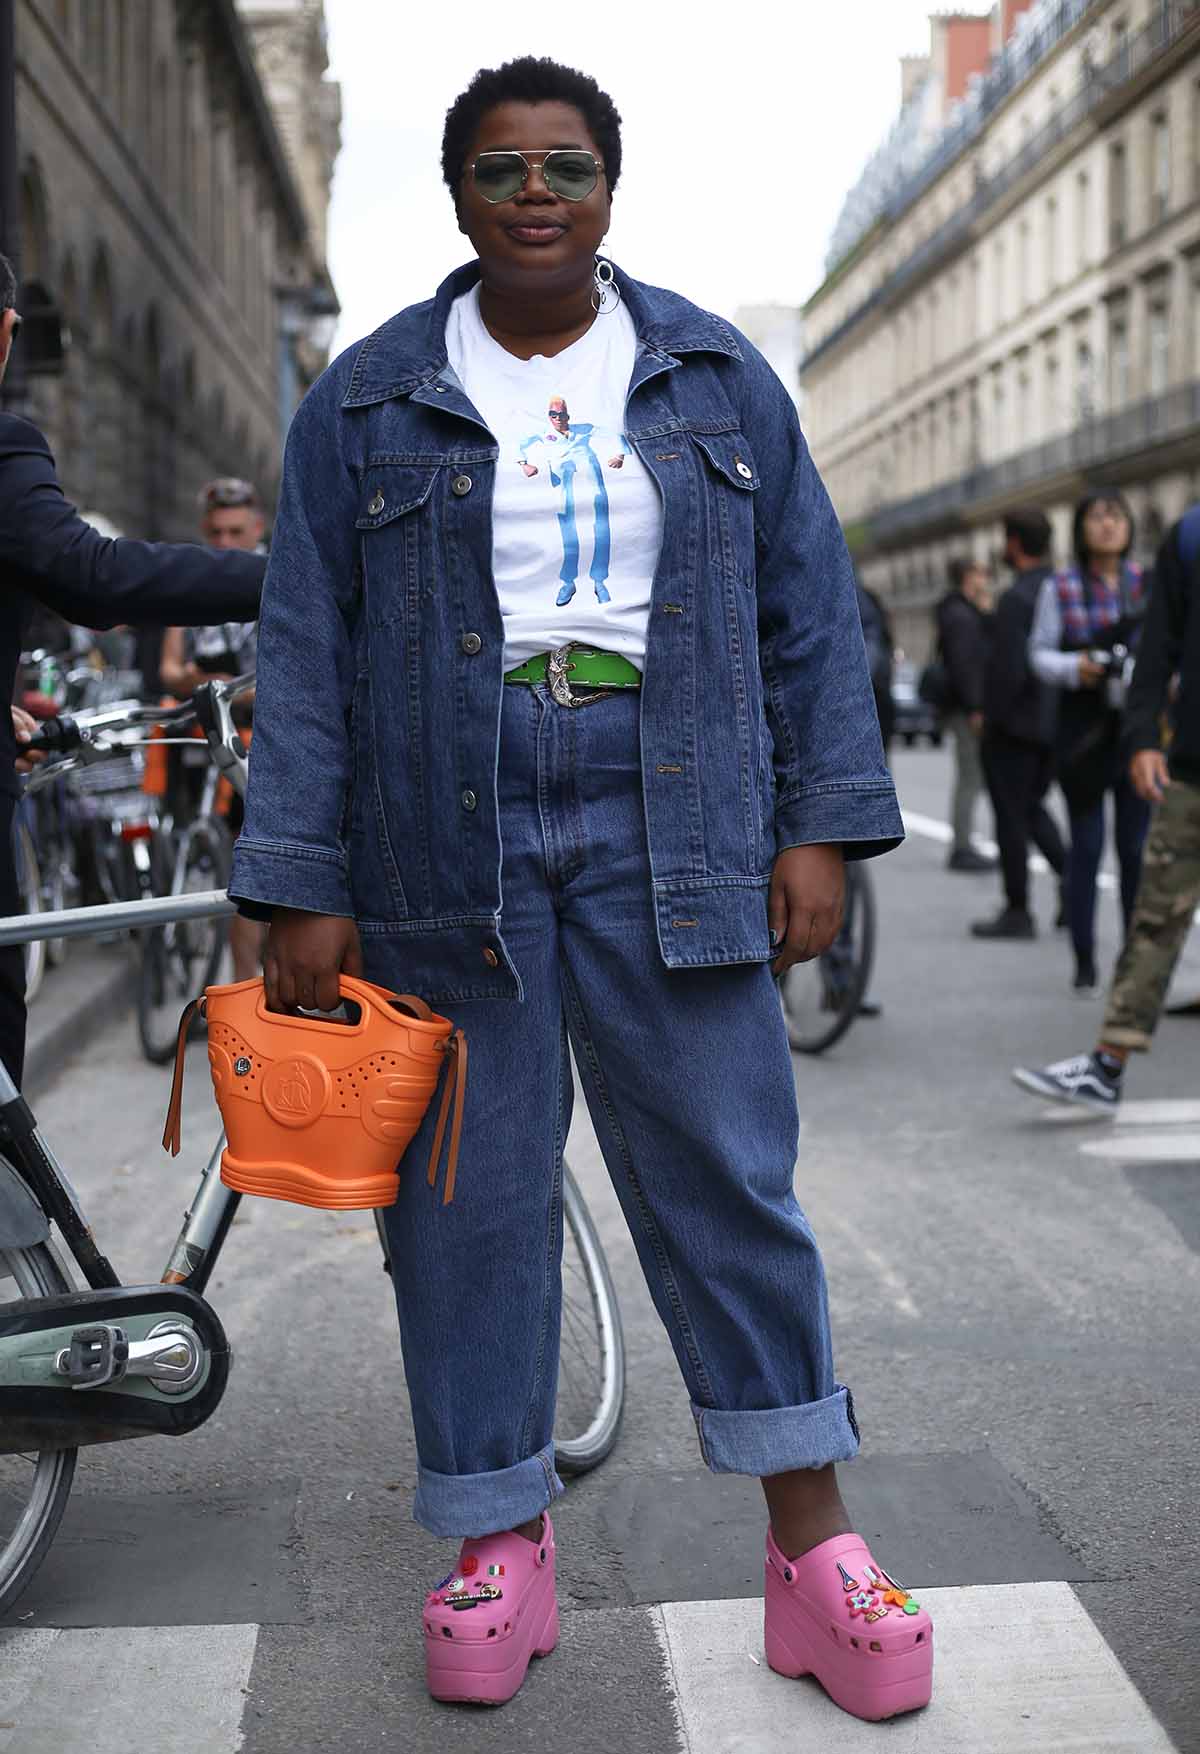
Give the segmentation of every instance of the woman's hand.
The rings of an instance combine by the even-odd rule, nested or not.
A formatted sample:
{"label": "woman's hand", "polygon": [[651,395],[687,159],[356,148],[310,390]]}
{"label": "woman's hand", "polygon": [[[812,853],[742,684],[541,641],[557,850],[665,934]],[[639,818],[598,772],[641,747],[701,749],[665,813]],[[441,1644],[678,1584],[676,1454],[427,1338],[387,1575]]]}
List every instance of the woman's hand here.
{"label": "woman's hand", "polygon": [[30,713],[14,705],[11,708],[13,730],[18,747],[18,755],[15,765],[17,773],[29,773],[34,766],[45,759],[44,752],[21,753],[21,746],[27,743],[39,728],[38,722]]}
{"label": "woman's hand", "polygon": [[1130,763],[1130,778],[1134,789],[1140,798],[1151,804],[1161,803],[1170,780],[1167,757],[1161,750],[1148,749],[1137,752]]}
{"label": "woman's hand", "polygon": [[768,918],[779,952],[771,968],[777,977],[797,962],[811,960],[829,948],[841,927],[844,902],[844,861],[841,845],[817,844],[786,848],[778,855],[772,873],[768,901]]}
{"label": "woman's hand", "polygon": [[361,948],[354,919],[280,907],[273,912],[264,959],[264,978],[269,1009],[293,1013],[300,1007],[332,1012],[340,1003],[339,974],[362,976]]}
{"label": "woman's hand", "polygon": [[1081,653],[1079,659],[1079,682],[1081,687],[1088,688],[1095,688],[1104,680],[1107,672],[1104,665],[1095,661],[1087,653]]}

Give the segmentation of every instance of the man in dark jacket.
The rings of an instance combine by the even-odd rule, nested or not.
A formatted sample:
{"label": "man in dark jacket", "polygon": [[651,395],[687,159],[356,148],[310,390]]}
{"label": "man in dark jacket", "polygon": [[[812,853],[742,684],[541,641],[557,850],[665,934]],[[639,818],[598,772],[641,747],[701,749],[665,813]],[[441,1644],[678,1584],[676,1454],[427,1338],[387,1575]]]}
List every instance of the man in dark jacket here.
{"label": "man in dark jacket", "polygon": [[971,933],[980,938],[1031,939],[1037,934],[1028,903],[1028,848],[1031,837],[1060,880],[1065,866],[1065,849],[1060,831],[1043,802],[1053,775],[1055,694],[1033,674],[1028,658],[1028,644],[1039,591],[1050,570],[1051,527],[1043,511],[1033,506],[1014,509],[1005,519],[1004,561],[1016,577],[997,605],[985,675],[984,700],[983,768],[995,816],[1006,904],[997,917],[972,924]]}
{"label": "man in dark jacket", "polygon": [[972,844],[971,835],[977,802],[984,789],[980,747],[983,724],[984,679],[988,645],[991,585],[987,568],[964,559],[954,559],[949,568],[951,589],[935,609],[938,644],[946,672],[949,693],[945,706],[945,722],[955,745],[955,777],[951,804],[952,844],[947,863],[953,871],[979,872],[993,869],[995,861],[978,852]]}
{"label": "man in dark jacket", "polygon": [[[1156,806],[1144,852],[1141,878],[1129,931],[1110,986],[1105,1018],[1094,1050],[1038,1069],[1019,1067],[1012,1073],[1018,1085],[1034,1094],[1112,1114],[1120,1103],[1122,1074],[1130,1052],[1148,1052],[1176,965],[1200,901],[1200,502],[1169,531],[1156,559],[1148,608],[1127,703],[1124,738],[1131,782],[1140,796]],[[1174,679],[1179,683],[1173,705],[1169,705]],[[1170,748],[1164,751],[1164,719]]]}
{"label": "man in dark jacket", "polygon": [[[256,618],[266,558],[237,550],[218,554],[198,545],[151,544],[125,539],[106,539],[79,517],[60,489],[46,440],[35,426],[12,414],[0,412],[0,715],[0,915],[22,911],[12,848],[12,822],[19,789],[14,767],[18,749],[10,712],[24,626],[35,601],[48,605],[70,621],[94,628],[145,621],[167,624],[212,624],[226,619],[244,621]],[[0,949],[0,1057],[18,1085],[23,1071],[25,1028],[23,956],[19,948]],[[21,321],[15,309],[16,286],[11,264],[0,255],[0,381]]]}

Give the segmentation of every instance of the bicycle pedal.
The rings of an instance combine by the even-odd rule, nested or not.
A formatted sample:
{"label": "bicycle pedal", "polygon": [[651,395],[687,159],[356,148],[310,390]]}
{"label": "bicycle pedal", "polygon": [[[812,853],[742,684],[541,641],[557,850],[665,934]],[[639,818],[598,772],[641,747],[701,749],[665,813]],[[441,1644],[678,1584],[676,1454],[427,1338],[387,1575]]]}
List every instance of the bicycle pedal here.
{"label": "bicycle pedal", "polygon": [[125,1373],[129,1356],[129,1343],[125,1330],[114,1324],[104,1324],[77,1330],[72,1334],[69,1348],[61,1350],[55,1363],[57,1370],[68,1377],[71,1388],[82,1389],[97,1388],[121,1379]]}

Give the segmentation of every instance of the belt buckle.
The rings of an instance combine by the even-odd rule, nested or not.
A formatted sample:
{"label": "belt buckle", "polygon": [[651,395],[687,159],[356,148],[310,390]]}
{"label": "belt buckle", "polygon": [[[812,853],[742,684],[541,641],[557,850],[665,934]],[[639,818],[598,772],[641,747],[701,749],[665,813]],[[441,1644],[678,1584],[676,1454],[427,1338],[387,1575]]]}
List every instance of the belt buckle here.
{"label": "belt buckle", "polygon": [[560,705],[573,708],[582,707],[608,697],[613,690],[605,689],[585,694],[573,694],[569,680],[569,673],[573,666],[569,661],[571,652],[579,648],[580,642],[568,642],[548,654],[547,678],[554,700]]}

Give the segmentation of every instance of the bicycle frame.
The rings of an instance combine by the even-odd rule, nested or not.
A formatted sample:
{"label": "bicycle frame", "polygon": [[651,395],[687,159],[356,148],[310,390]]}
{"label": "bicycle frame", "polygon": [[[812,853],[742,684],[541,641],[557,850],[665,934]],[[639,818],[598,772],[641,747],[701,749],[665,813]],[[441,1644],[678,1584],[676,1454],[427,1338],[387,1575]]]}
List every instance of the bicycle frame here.
{"label": "bicycle frame", "polygon": [[[64,1169],[41,1132],[34,1113],[0,1061],[0,1146],[49,1219],[55,1224],[88,1285],[97,1290],[120,1287],[122,1281],[98,1246],[78,1197]],[[47,915],[0,918],[0,946],[19,944],[46,937],[68,937],[234,914],[237,910],[222,891],[86,907]],[[208,1160],[163,1273],[161,1283],[184,1286],[202,1296],[242,1196],[220,1182],[219,1165],[225,1142],[223,1130]]]}

